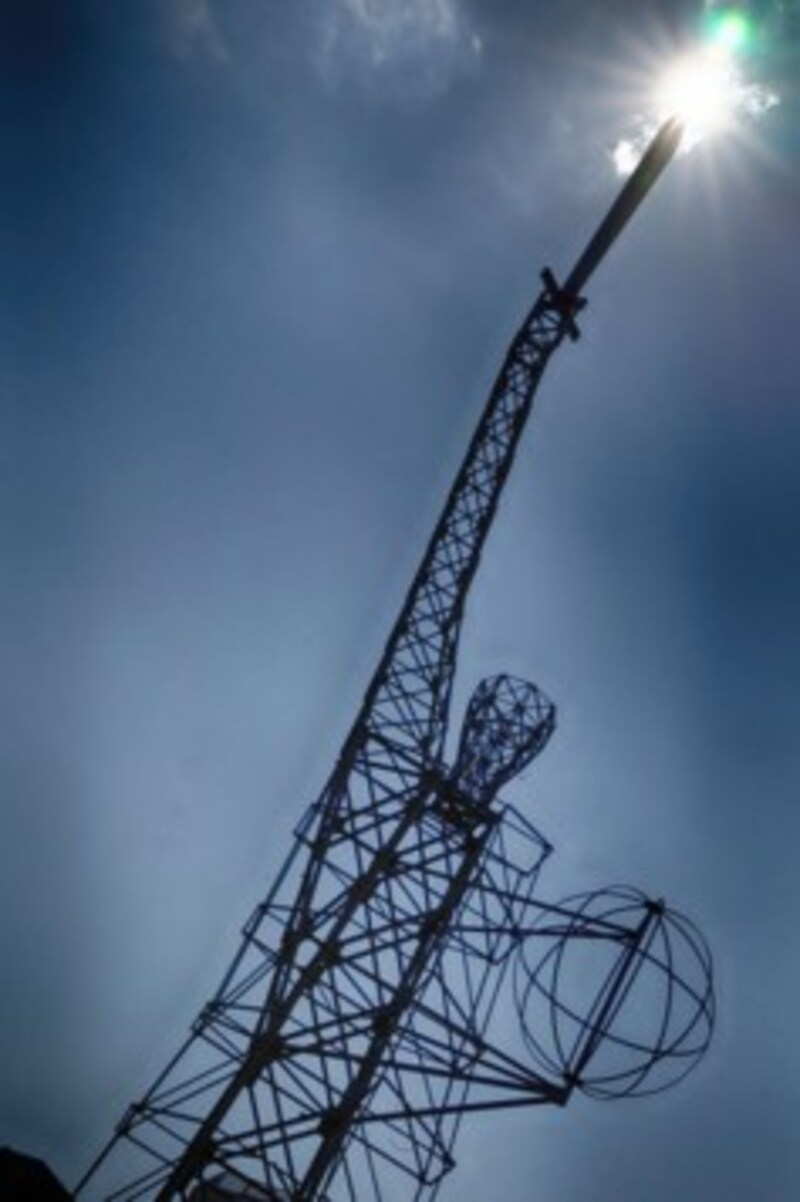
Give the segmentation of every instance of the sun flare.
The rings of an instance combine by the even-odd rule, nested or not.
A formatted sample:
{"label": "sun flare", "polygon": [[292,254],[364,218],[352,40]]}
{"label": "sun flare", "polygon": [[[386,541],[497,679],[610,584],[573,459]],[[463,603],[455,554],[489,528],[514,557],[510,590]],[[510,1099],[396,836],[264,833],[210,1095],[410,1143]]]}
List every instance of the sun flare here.
{"label": "sun flare", "polygon": [[658,89],[657,104],[663,117],[676,116],[684,123],[689,138],[694,141],[731,126],[738,106],[742,88],[733,52],[724,43],[706,47],[678,61],[665,74]]}
{"label": "sun flare", "polygon": [[752,78],[765,37],[745,7],[708,1],[694,47],[675,58],[675,42],[665,37],[660,47],[654,43],[641,48],[641,64],[626,80],[633,112],[626,122],[626,133],[616,141],[609,155],[618,176],[628,176],[634,170],[657,130],[670,118],[678,118],[684,130],[680,151],[681,155],[722,133],[725,141],[740,145],[752,138],[752,126],[782,102],[779,94],[767,83]]}

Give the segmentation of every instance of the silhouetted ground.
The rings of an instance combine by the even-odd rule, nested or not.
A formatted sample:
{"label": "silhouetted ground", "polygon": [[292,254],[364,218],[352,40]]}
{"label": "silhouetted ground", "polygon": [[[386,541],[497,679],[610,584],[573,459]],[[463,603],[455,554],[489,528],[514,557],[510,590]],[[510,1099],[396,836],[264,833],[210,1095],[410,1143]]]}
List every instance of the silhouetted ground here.
{"label": "silhouetted ground", "polygon": [[44,1161],[18,1153],[6,1146],[0,1149],[0,1202],[70,1202],[71,1195],[67,1192],[47,1166]]}

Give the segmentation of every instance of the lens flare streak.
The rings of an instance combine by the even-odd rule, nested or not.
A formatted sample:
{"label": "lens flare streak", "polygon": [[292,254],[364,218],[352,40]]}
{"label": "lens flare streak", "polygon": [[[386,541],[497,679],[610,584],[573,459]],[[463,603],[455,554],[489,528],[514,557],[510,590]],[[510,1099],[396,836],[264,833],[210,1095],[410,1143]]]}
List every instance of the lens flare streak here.
{"label": "lens flare streak", "polygon": [[739,14],[728,13],[719,18],[708,41],[693,52],[678,59],[663,72],[653,95],[650,115],[636,117],[633,122],[634,130],[629,136],[619,139],[610,154],[617,175],[628,176],[633,172],[659,126],[669,117],[678,116],[685,130],[680,152],[686,153],[712,134],[740,130],[746,121],[759,119],[780,103],[780,96],[767,85],[745,80],[739,58],[751,31]]}

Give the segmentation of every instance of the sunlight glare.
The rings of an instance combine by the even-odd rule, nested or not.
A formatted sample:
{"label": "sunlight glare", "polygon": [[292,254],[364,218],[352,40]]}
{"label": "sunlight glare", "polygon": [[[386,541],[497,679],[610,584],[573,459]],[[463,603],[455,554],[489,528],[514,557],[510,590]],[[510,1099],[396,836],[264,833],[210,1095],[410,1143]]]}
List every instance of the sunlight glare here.
{"label": "sunlight glare", "polygon": [[702,36],[694,49],[666,64],[653,55],[643,74],[647,81],[646,115],[641,112],[629,120],[627,134],[616,142],[609,156],[618,176],[627,176],[631,174],[659,127],[669,118],[676,117],[685,130],[679,153],[689,152],[710,135],[724,132],[741,137],[749,124],[760,119],[781,103],[780,95],[771,86],[747,78],[746,64],[759,43],[759,32],[743,7],[708,3],[702,26]]}
{"label": "sunlight glare", "polygon": [[728,128],[733,120],[741,92],[741,86],[731,48],[723,42],[700,50],[676,63],[665,75],[658,92],[658,105],[665,117],[676,115],[686,124],[688,138],[694,142],[709,134]]}

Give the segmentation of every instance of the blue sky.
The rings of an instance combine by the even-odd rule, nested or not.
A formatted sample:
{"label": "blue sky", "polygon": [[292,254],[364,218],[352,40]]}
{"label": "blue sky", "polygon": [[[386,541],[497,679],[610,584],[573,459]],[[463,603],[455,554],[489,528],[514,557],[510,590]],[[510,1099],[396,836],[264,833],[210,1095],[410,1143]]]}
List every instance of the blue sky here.
{"label": "blue sky", "polygon": [[[2,6],[4,140],[0,528],[3,549],[0,897],[4,972],[0,1135],[46,1158],[71,1182],[169,1054],[224,968],[238,929],[286,853],[293,822],[320,787],[348,726],[509,338],[533,298],[544,263],[564,275],[616,191],[609,153],[646,104],[642,85],[656,58],[691,35],[701,4],[586,0],[571,6],[475,0],[162,0],[89,0]],[[794,1130],[800,1106],[797,953],[798,746],[800,431],[794,337],[800,258],[796,4],[751,5],[766,32],[752,71],[782,97],[764,122],[677,160],[590,288],[582,341],[552,364],[471,598],[458,684],[461,705],[481,677],[503,670],[537,681],[559,705],[559,730],[539,762],[509,794],[558,848],[541,886],[552,897],[623,880],[667,897],[705,929],[718,963],[719,1036],[704,1066],[673,1096],[615,1107],[579,1101],[565,1112],[492,1119],[465,1128],[449,1196],[571,1202],[628,1198],[784,1202],[800,1189]]]}

